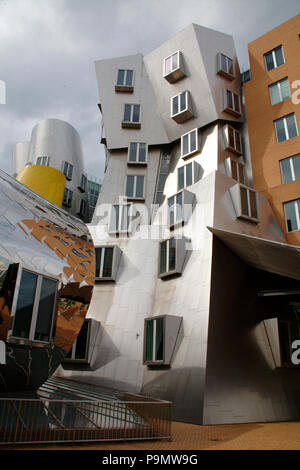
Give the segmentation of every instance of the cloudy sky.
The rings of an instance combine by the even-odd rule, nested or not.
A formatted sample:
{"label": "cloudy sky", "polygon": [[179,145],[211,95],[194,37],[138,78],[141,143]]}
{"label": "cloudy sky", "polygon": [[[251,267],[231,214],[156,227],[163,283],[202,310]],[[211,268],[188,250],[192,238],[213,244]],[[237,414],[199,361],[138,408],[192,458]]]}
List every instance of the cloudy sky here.
{"label": "cloudy sky", "polygon": [[98,96],[94,64],[95,60],[139,53],[146,54],[187,26],[192,22],[233,35],[241,68],[248,69],[247,44],[256,38],[294,16],[300,12],[299,0],[20,0],[0,0],[0,79],[6,83],[6,104],[0,104],[0,168],[11,175],[11,157],[13,145],[17,142],[30,140],[31,131],[36,123],[45,118],[57,118],[67,121],[76,128],[81,137],[87,174],[102,178],[104,168],[104,150],[100,143],[101,115],[97,106]]}

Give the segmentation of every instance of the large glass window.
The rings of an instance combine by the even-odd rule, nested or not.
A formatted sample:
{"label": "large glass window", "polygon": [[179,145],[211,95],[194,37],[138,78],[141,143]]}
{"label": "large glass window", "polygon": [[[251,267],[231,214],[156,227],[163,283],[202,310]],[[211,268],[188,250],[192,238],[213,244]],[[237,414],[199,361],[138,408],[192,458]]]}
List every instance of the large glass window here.
{"label": "large glass window", "polygon": [[284,210],[286,223],[287,231],[290,232],[295,231],[300,229],[300,199],[296,199],[298,200],[295,200],[284,203]]}
{"label": "large glass window", "polygon": [[22,269],[18,291],[14,317],[12,336],[17,338],[21,338],[36,341],[49,342],[51,338],[51,334],[56,301],[57,281],[29,271]]}
{"label": "large glass window", "polygon": [[271,104],[274,105],[290,97],[290,90],[288,78],[285,78],[269,86],[269,89]]}
{"label": "large glass window", "polygon": [[296,123],[295,115],[296,114],[292,113],[291,114],[281,118],[274,121],[277,143],[281,143],[282,142],[298,136],[297,124]]}
{"label": "large glass window", "polygon": [[265,60],[266,70],[269,71],[280,66],[280,65],[284,64],[284,59],[283,50],[282,46],[279,46],[264,55]]}
{"label": "large glass window", "polygon": [[280,161],[280,165],[282,178],[282,183],[286,183],[300,179],[300,154],[297,154],[297,155],[284,159]]}
{"label": "large glass window", "polygon": [[142,175],[127,175],[126,182],[126,196],[129,198],[139,199],[143,199],[144,197],[144,176]]}
{"label": "large glass window", "polygon": [[184,157],[189,155],[192,154],[198,150],[198,138],[197,129],[194,129],[181,137],[181,156]]}
{"label": "large glass window", "polygon": [[135,164],[145,164],[147,161],[147,144],[145,143],[135,142],[131,142],[129,146],[128,159],[128,163]]}

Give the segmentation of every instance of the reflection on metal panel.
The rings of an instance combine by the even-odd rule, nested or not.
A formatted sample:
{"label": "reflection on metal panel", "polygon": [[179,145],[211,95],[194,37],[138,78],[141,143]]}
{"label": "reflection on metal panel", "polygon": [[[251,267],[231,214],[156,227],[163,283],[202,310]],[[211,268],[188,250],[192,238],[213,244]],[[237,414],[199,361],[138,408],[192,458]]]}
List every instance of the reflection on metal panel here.
{"label": "reflection on metal panel", "polygon": [[41,385],[55,370],[74,342],[85,318],[93,290],[95,267],[93,243],[86,225],[81,221],[43,199],[12,178],[0,171],[0,341],[6,342],[6,364],[0,364],[0,391],[34,389]]}

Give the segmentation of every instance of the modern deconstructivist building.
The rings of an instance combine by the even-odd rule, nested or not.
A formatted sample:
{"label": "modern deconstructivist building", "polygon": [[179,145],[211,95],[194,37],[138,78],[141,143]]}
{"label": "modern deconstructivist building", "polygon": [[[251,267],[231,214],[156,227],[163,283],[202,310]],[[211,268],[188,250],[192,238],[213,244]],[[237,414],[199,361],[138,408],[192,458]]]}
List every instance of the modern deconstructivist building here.
{"label": "modern deconstructivist building", "polygon": [[94,284],[95,263],[94,248],[88,228],[84,222],[50,203],[4,172],[0,172],[0,397],[13,396],[12,392],[34,391],[44,383],[54,372],[69,351],[75,341],[84,321],[90,301]]}
{"label": "modern deconstructivist building", "polygon": [[89,221],[89,208],[87,188],[87,176],[84,169],[83,153],[80,136],[74,127],[68,123],[57,119],[45,119],[37,124],[33,129],[30,141],[17,143],[13,150],[13,175],[21,182],[51,202],[87,222]]}
{"label": "modern deconstructivist building", "polygon": [[[261,114],[256,137],[251,116],[255,111],[254,103],[249,104],[249,124],[245,117],[243,89],[233,40],[230,36],[193,24],[144,57],[140,54],[95,62],[102,118],[102,140],[106,150],[106,170],[99,198],[90,229],[96,249],[96,283],[79,349],[75,344],[56,375],[121,390],[147,394],[172,401],[174,419],[201,424],[209,424],[299,419],[300,371],[292,355],[292,341],[299,338],[300,288],[300,248],[289,244],[290,239],[266,191],[258,191],[254,183],[265,176],[260,170],[255,172],[253,181],[247,129],[248,124],[255,163],[263,165],[270,160],[261,153],[256,156],[256,140],[267,124],[273,149],[289,145],[275,141],[284,129]],[[277,59],[271,49],[281,45],[281,37],[260,50],[261,68]],[[284,78],[275,70],[266,76],[264,93],[269,100],[269,82]],[[298,16],[290,40],[298,49],[300,25]],[[296,112],[288,100],[282,106],[282,116]],[[300,137],[294,137],[293,156],[300,152]],[[260,110],[263,105],[258,97],[255,104]],[[262,143],[259,152],[269,150]],[[287,65],[289,56],[283,45]],[[254,80],[257,72],[252,62]],[[247,85],[250,94],[251,80]]]}

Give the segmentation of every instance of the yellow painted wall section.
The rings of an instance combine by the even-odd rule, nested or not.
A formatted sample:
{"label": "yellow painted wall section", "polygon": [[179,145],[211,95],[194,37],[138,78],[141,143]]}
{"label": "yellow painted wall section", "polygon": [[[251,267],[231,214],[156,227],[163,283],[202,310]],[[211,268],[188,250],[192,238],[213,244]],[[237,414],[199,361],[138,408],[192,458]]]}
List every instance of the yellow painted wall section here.
{"label": "yellow painted wall section", "polygon": [[52,203],[62,208],[62,203],[66,179],[65,175],[60,171],[50,167],[38,165],[29,165],[31,166],[24,167],[18,174],[16,178],[17,180],[37,193]]}

